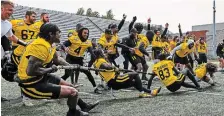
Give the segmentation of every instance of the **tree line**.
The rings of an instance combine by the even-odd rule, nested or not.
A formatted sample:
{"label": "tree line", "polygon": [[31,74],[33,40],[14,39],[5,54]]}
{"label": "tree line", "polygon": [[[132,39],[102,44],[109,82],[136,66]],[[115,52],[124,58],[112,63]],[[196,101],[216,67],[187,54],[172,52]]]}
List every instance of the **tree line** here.
{"label": "tree line", "polygon": [[80,7],[76,13],[76,15],[82,15],[92,17],[103,18],[108,19],[112,19],[113,20],[114,19],[114,15],[112,11],[112,9],[108,10],[106,13],[106,15],[99,15],[101,14],[97,11],[94,11],[90,8],[87,9],[85,13],[85,9],[82,7],[81,9]]}

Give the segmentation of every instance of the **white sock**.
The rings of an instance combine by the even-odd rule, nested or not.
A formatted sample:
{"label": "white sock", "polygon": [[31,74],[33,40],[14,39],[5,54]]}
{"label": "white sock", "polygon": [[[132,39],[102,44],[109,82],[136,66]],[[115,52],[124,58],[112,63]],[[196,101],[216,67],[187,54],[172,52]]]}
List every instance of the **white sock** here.
{"label": "white sock", "polygon": [[198,81],[199,81],[199,78],[195,76],[195,80]]}

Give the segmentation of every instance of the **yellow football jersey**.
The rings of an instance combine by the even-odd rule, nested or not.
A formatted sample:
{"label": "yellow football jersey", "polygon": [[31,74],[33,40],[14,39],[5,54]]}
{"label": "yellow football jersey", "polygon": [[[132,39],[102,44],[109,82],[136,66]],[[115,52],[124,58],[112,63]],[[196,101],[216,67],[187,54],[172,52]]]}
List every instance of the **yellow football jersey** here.
{"label": "yellow football jersey", "polygon": [[153,72],[157,75],[165,86],[168,86],[172,84],[177,80],[177,76],[175,76],[173,70],[174,66],[175,66],[173,62],[169,60],[164,60],[159,62],[155,64],[154,64],[153,68]]}
{"label": "yellow football jersey", "polygon": [[149,46],[149,42],[147,38],[144,34],[138,34],[137,36],[139,40],[140,38],[140,42],[143,42],[144,43],[144,47],[145,49]]}
{"label": "yellow football jersey", "polygon": [[68,54],[69,54],[76,57],[83,57],[86,50],[90,47],[92,47],[92,44],[90,40],[86,40],[85,42],[82,42],[78,36],[73,36],[73,35],[67,39],[71,42],[71,46],[67,47],[69,48]]}
{"label": "yellow football jersey", "polygon": [[206,63],[204,63],[196,67],[195,71],[194,71],[196,75],[196,78],[197,76],[200,80],[201,79],[205,76],[206,76],[207,71],[206,70]]}
{"label": "yellow football jersey", "polygon": [[135,54],[141,57],[144,55],[139,49],[141,43],[142,43],[141,39],[138,38],[136,46],[134,49]]}
{"label": "yellow football jersey", "polygon": [[169,49],[173,50],[176,46],[177,42],[176,42],[172,40],[171,42],[170,40],[170,46],[171,48]]}
{"label": "yellow football jersey", "polygon": [[[114,71],[113,72],[114,69],[110,70],[107,71],[109,72],[99,72],[99,74],[104,81],[106,82],[110,81],[110,80],[115,78],[115,74],[116,75]],[[100,59],[96,59],[94,63],[94,67],[98,69],[99,69],[102,64],[104,63],[111,64],[108,62],[103,58],[98,58]]]}
{"label": "yellow football jersey", "polygon": [[[13,53],[17,56],[22,56],[25,50],[25,46],[19,45],[18,44],[18,48],[17,46],[13,51]],[[34,41],[32,40],[28,40],[30,41],[26,41],[29,42]]]}
{"label": "yellow football jersey", "polygon": [[201,53],[207,53],[207,44],[205,42],[203,43],[204,44],[198,43],[197,48],[198,52]]}
{"label": "yellow football jersey", "polygon": [[137,37],[138,37],[137,44],[135,50],[135,54],[141,57],[144,55],[139,49],[139,48],[142,42],[144,45],[145,50],[149,45],[149,42],[147,38],[144,34],[138,34]]}
{"label": "yellow football jersey", "polygon": [[[28,25],[24,22],[23,18],[22,20],[20,19],[18,20],[11,20],[12,25],[12,29],[15,31],[14,35],[20,39],[26,41],[28,41],[32,39],[36,39],[39,32],[40,28],[42,24],[40,25],[39,23],[35,24],[36,23],[29,25]],[[18,46],[18,44],[14,43],[11,44],[14,46]]]}
{"label": "yellow football jersey", "polygon": [[21,80],[25,80],[31,78],[31,76],[27,75],[26,71],[27,71],[28,64],[29,60],[27,57],[29,56],[33,56],[43,61],[43,62],[42,66],[44,67],[45,66],[52,61],[54,55],[56,51],[56,48],[51,46],[49,42],[48,42],[42,38],[37,38],[39,39],[35,39],[32,43],[27,46],[25,51],[21,58],[20,62],[18,66],[18,76]]}
{"label": "yellow football jersey", "polygon": [[170,53],[171,49],[170,44],[167,42],[161,42],[163,50],[163,53],[168,53],[166,52]]}
{"label": "yellow football jersey", "polygon": [[109,42],[107,40],[105,36],[106,35],[102,36],[101,37],[98,41],[98,44],[101,44],[105,50],[110,50],[113,51],[109,54],[116,54],[116,48],[115,44],[117,43],[116,37],[113,36]]}
{"label": "yellow football jersey", "polygon": [[180,57],[184,57],[188,55],[189,53],[194,52],[195,48],[196,47],[194,47],[190,49],[188,48],[188,44],[186,43],[182,43],[181,45],[181,49],[176,51],[176,54]]}
{"label": "yellow football jersey", "polygon": [[116,44],[118,42],[119,38],[117,33],[115,35],[114,33],[112,39]]}
{"label": "yellow football jersey", "polygon": [[44,22],[40,20],[38,22],[37,20],[34,24],[38,26],[39,26],[39,29],[44,23]]}
{"label": "yellow football jersey", "polygon": [[74,36],[78,36],[78,33],[75,29],[73,33]]}
{"label": "yellow football jersey", "polygon": [[152,47],[161,47],[161,37],[156,35],[156,33],[153,37],[152,43]]}

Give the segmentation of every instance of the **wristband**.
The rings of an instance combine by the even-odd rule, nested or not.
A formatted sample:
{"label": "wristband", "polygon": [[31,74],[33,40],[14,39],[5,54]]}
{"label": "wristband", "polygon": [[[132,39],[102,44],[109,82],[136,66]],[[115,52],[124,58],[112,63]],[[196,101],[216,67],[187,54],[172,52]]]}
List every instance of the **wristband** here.
{"label": "wristband", "polygon": [[28,45],[27,44],[27,43],[21,40],[19,40],[18,39],[17,44],[24,46]]}

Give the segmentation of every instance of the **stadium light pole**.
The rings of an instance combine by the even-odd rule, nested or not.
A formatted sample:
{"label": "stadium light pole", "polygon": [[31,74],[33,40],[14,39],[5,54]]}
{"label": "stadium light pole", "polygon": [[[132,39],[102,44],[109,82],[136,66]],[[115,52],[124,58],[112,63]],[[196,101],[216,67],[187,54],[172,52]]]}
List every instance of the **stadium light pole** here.
{"label": "stadium light pole", "polygon": [[216,55],[216,51],[215,53],[216,47],[216,40],[215,42],[216,38],[216,23],[215,18],[216,20],[216,14],[215,16],[216,12],[215,0],[213,0],[213,57],[217,56]]}

